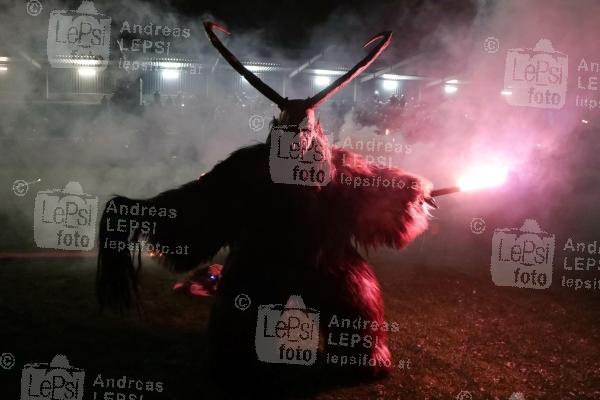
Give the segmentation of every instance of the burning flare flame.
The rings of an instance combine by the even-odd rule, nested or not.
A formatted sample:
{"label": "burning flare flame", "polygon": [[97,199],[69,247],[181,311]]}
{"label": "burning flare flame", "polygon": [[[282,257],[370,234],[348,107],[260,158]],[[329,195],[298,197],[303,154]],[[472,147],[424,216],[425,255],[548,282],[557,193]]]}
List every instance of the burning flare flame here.
{"label": "burning flare flame", "polygon": [[508,168],[501,166],[479,166],[481,167],[474,168],[468,171],[457,179],[457,185],[460,189],[460,191],[470,191],[499,186],[503,185],[507,178],[508,172]]}

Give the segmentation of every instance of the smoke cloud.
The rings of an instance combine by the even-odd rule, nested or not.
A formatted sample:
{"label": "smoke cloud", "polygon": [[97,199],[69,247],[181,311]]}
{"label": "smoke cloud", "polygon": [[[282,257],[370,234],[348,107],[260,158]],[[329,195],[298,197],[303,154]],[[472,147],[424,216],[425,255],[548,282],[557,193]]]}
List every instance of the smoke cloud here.
{"label": "smoke cloud", "polygon": [[[234,32],[227,45],[245,60],[268,59],[294,68],[327,48],[322,62],[350,67],[365,55],[360,46],[371,35],[388,28],[394,32],[394,43],[376,64],[379,69],[406,60],[405,64],[389,73],[433,78],[422,81],[400,81],[408,99],[397,131],[385,136],[385,126],[366,124],[357,117],[357,109],[374,110],[372,95],[376,80],[359,83],[359,97],[354,109],[332,110],[328,105],[318,112],[322,123],[337,145],[372,138],[401,144],[401,151],[392,153],[386,162],[430,179],[437,187],[453,185],[460,172],[478,165],[501,164],[510,169],[509,181],[504,187],[478,193],[462,193],[440,200],[437,222],[469,237],[468,222],[475,216],[487,216],[490,228],[520,225],[523,218],[537,218],[544,228],[568,236],[596,234],[593,222],[599,211],[590,206],[599,193],[595,176],[597,140],[593,137],[598,109],[592,109],[591,100],[597,101],[597,74],[590,66],[600,61],[594,46],[600,5],[592,0],[579,0],[576,6],[567,0],[493,1],[439,2],[429,1],[402,6],[391,3],[365,7],[362,14],[340,7],[311,29],[311,36],[296,49],[276,45],[267,28]],[[43,1],[43,11],[37,16],[28,15],[23,2],[0,6],[0,52],[12,58],[0,82],[3,98],[0,117],[2,203],[0,217],[15,233],[4,232],[0,244],[3,249],[32,247],[31,232],[35,192],[64,186],[69,181],[81,182],[85,192],[99,196],[101,205],[112,193],[144,198],[196,178],[237,148],[265,140],[270,120],[278,111],[240,78],[222,66],[223,61],[209,44],[200,24],[201,19],[139,1],[123,3],[94,2],[98,11],[111,18],[111,61],[124,57],[117,41],[120,37],[131,47],[134,36],[121,32],[124,22],[144,26],[152,22],[151,34],[141,36],[156,39],[157,26],[169,27],[173,53],[197,54],[205,68],[194,78],[198,82],[191,91],[167,90],[162,94],[163,107],[151,106],[153,94],[146,94],[143,109],[138,108],[140,72],[112,66],[116,82],[107,94],[111,105],[101,106],[100,97],[88,96],[85,101],[97,104],[79,112],[49,82],[54,105],[46,104],[45,58],[51,10],[76,10],[78,2]],[[565,104],[560,108],[508,105],[506,91],[507,58],[512,49],[533,49],[542,38],[551,42],[554,50],[567,56]],[[12,184],[16,179],[31,181],[41,178],[24,198],[13,195]],[[291,98],[313,95],[307,85],[291,80],[285,95]],[[260,75],[278,91],[283,91],[281,75],[267,73]],[[444,94],[444,82],[457,80],[455,94]],[[352,85],[333,101],[351,100]],[[206,11],[202,18],[228,24]],[[580,67],[582,58],[590,64],[588,72]],[[182,36],[173,39],[173,28],[180,28]],[[584,107],[577,102],[584,97],[589,100]],[[140,56],[129,51],[130,62]],[[184,29],[189,29],[189,37],[183,38]]]}

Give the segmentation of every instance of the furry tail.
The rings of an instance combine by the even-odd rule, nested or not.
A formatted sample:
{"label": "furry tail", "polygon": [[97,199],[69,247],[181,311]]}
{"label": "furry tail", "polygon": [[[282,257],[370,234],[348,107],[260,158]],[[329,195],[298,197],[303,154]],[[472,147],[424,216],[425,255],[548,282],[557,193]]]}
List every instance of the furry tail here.
{"label": "furry tail", "polygon": [[237,198],[228,186],[230,178],[223,170],[223,166],[217,166],[213,171],[198,179],[171,190],[165,191],[150,199],[138,200],[118,196],[109,200],[102,215],[100,223],[98,264],[96,286],[100,308],[110,308],[122,311],[139,305],[138,283],[140,274],[142,254],[151,252],[157,255],[156,259],[172,271],[179,272],[188,271],[209,260],[224,246],[228,244],[227,229],[231,224],[229,215],[233,209]]}
{"label": "furry tail", "polygon": [[[115,197],[109,201],[103,212],[100,222],[99,243],[99,252],[97,265],[96,292],[101,310],[107,308],[123,311],[131,309],[134,304],[139,309],[138,277],[141,266],[141,248],[131,245],[137,241],[139,233],[121,229],[116,230],[114,217],[111,221],[112,207],[119,209],[123,207],[129,208],[135,203],[141,202],[123,197]],[[137,267],[133,264],[137,254]]]}

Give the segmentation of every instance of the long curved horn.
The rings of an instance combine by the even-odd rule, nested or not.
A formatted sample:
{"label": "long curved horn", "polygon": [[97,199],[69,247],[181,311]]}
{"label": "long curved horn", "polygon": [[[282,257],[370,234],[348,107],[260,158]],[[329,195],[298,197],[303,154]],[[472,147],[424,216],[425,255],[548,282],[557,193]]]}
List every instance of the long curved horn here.
{"label": "long curved horn", "polygon": [[286,101],[284,98],[271,88],[245,67],[242,64],[222,43],[213,31],[213,27],[229,35],[231,34],[223,27],[213,22],[205,21],[203,24],[210,40],[213,45],[233,68],[240,74],[255,88],[262,94],[275,103],[281,109],[284,105]]}
{"label": "long curved horn", "polygon": [[362,48],[366,47],[375,41],[381,39],[378,45],[372,49],[370,53],[364,58],[353,68],[320,92],[308,100],[312,108],[315,108],[342,89],[371,65],[371,64],[387,47],[391,41],[392,33],[391,31],[385,31],[376,35],[367,42]]}

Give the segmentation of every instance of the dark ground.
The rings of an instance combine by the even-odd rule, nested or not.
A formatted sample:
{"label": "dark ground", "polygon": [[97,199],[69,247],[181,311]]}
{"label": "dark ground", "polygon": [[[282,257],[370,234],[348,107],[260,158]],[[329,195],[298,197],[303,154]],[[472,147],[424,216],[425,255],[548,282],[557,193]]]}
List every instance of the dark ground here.
{"label": "dark ground", "polygon": [[[317,399],[453,399],[461,391],[469,391],[474,399],[508,399],[513,392],[522,392],[526,399],[600,399],[600,335],[597,322],[600,311],[595,297],[550,290],[540,291],[494,286],[489,275],[489,266],[484,263],[467,273],[458,268],[444,268],[419,265],[403,260],[403,253],[386,251],[372,254],[370,258],[382,283],[386,305],[386,321],[400,323],[400,332],[390,334],[390,347],[395,360],[410,360],[410,369],[396,369],[389,378],[373,383],[327,390],[313,397]],[[95,270],[94,258],[14,260],[0,259],[0,351],[15,354],[17,364],[10,370],[0,369],[1,399],[18,399],[21,370],[24,364],[32,362],[49,362],[55,354],[66,354],[72,365],[86,370],[86,391],[84,399],[93,399],[92,383],[98,373],[117,379],[125,375],[129,378],[164,382],[164,390],[161,394],[146,393],[143,399],[213,399],[215,387],[209,378],[206,362],[206,328],[211,299],[186,297],[172,294],[169,288],[176,278],[154,265],[145,268],[142,287],[146,310],[144,320],[98,314],[93,289]]]}

